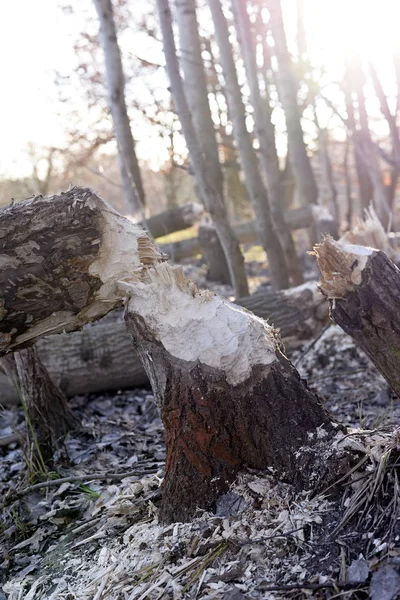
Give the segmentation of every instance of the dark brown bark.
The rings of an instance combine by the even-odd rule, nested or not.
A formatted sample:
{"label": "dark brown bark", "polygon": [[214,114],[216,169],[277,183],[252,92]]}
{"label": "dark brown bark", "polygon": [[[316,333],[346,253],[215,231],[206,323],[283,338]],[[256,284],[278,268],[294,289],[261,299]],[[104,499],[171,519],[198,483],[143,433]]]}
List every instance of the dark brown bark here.
{"label": "dark brown bark", "polygon": [[66,397],[52,381],[41,361],[35,348],[31,347],[15,354],[15,362],[18,375],[18,382],[19,388],[25,408],[27,420],[28,448],[28,456],[35,466],[41,467],[52,464],[54,450],[68,432],[79,428],[79,420],[68,407]]}
{"label": "dark brown bark", "polygon": [[171,208],[163,212],[146,219],[146,221],[139,224],[149,231],[153,238],[156,238],[164,236],[174,232],[184,230],[191,227],[199,221],[204,211],[202,205],[198,203],[190,203]]}
{"label": "dark brown bark", "polygon": [[0,301],[0,355],[20,349],[45,335],[79,329],[86,323],[100,318],[113,309],[121,306],[125,293],[118,288],[117,281],[137,279],[144,264],[149,262],[156,251],[145,232],[120,215],[90,189],[73,188],[67,192],[47,197],[39,197],[14,204],[0,211],[0,287],[2,294]]}
{"label": "dark brown bark", "polygon": [[314,248],[322,275],[321,289],[330,301],[330,317],[349,334],[371,359],[396,393],[400,396],[400,323],[398,313],[398,300],[400,293],[400,271],[385,253],[357,246],[341,246],[329,238]]}
{"label": "dark brown bark", "polygon": [[276,357],[270,365],[255,365],[244,381],[233,387],[228,383],[226,370],[211,368],[199,361],[189,362],[172,356],[154,336],[143,319],[136,311],[133,303],[126,312],[127,327],[137,345],[160,406],[166,433],[167,456],[161,513],[161,519],[165,522],[187,520],[193,517],[197,508],[211,509],[218,496],[228,490],[238,471],[246,467],[260,469],[275,468],[282,478],[303,487],[309,487],[311,471],[306,467],[299,471],[295,455],[297,450],[310,440],[309,435],[319,427],[324,427],[328,436],[334,429],[327,414],[314,394],[309,391],[287,359],[276,349]]}

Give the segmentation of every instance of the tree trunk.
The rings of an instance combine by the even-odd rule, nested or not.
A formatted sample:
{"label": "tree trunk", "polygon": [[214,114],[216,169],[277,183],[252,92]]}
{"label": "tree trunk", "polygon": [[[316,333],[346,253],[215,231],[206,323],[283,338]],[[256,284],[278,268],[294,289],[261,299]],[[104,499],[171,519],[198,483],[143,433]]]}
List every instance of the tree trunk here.
{"label": "tree trunk", "polygon": [[[218,179],[215,172],[215,166],[210,163],[215,159],[208,149],[210,139],[207,135],[207,148],[202,144],[192,118],[197,118],[197,126],[205,127],[200,109],[206,112],[208,106],[207,91],[199,87],[198,105],[196,110],[192,113],[185,94],[179,68],[173,31],[171,14],[168,0],[157,0],[157,4],[162,33],[166,66],[171,86],[172,93],[188,149],[196,180],[207,209],[215,225],[225,254],[236,295],[240,296],[248,293],[247,280],[244,267],[244,261],[238,241],[228,221],[222,194],[222,178]],[[182,8],[182,16],[186,15],[185,23],[189,29],[192,42],[187,51],[191,59],[191,69],[196,69],[198,82],[194,85],[201,84],[201,77],[204,81],[204,72],[199,44],[195,7],[191,1],[187,9]],[[184,46],[181,50],[186,51]]]}
{"label": "tree trunk", "polygon": [[186,281],[182,269],[159,265],[149,272],[151,282],[136,294],[133,287],[125,315],[127,327],[142,358],[159,405],[166,430],[167,455],[161,515],[163,521],[187,520],[193,517],[197,508],[211,508],[219,495],[228,490],[238,471],[246,467],[261,469],[271,466],[287,480],[301,486],[309,485],[310,467],[297,468],[296,453],[319,428],[324,429],[323,435],[329,437],[334,430],[331,421],[314,394],[308,390],[295,370],[280,352],[273,331],[264,321],[208,292],[198,291]]}
{"label": "tree trunk", "polygon": [[[40,359],[46,368],[55,384],[69,397],[79,394],[93,393],[139,387],[148,383],[148,378],[139,357],[131,345],[131,339],[125,327],[120,310],[111,313],[100,321],[85,326],[81,331],[52,336],[38,340],[36,346]],[[268,321],[274,328],[278,329],[286,348],[290,349],[297,346],[303,341],[318,335],[328,318],[328,305],[323,296],[318,292],[316,283],[310,282],[299,287],[284,291],[273,292],[261,289],[251,296],[238,299],[236,303]],[[0,404],[6,405],[19,402],[15,388],[10,384],[6,375],[0,374]],[[7,359],[7,355],[0,362]]]}
{"label": "tree trunk", "polygon": [[217,235],[216,230],[212,223],[202,223],[199,228],[199,240],[202,250],[202,255],[207,267],[207,280],[212,281],[216,281],[225,284],[231,284],[228,266],[226,262],[225,256]]}
{"label": "tree trunk", "polygon": [[146,219],[147,220],[138,224],[149,231],[153,238],[156,238],[164,236],[174,232],[184,230],[191,227],[199,221],[204,212],[202,205],[198,203],[190,203],[171,208],[163,212]]}
{"label": "tree trunk", "polygon": [[382,251],[355,245],[343,246],[327,237],[323,242],[314,248],[322,276],[320,287],[329,300],[331,318],[349,334],[364,351],[386,379],[397,395],[400,395],[399,358],[400,354],[400,327],[398,313],[398,300],[400,292],[400,271]]}
{"label": "tree trunk", "polygon": [[[261,96],[259,85],[255,49],[255,42],[252,36],[250,22],[247,11],[247,4],[241,0],[233,0],[233,12],[240,45],[245,66],[247,80],[249,85],[251,102],[254,110],[255,133],[260,146],[260,160],[264,173],[269,197],[265,201],[266,206],[268,202],[271,208],[272,220],[278,234],[279,240],[285,255],[286,263],[295,286],[303,283],[303,276],[293,240],[289,229],[286,224],[283,214],[283,197],[278,157],[275,144],[275,131],[271,119],[271,112],[269,108],[269,96],[267,91],[264,100]],[[229,44],[228,32],[225,22],[225,44]],[[233,70],[237,82],[235,66],[231,57],[232,64],[228,74]],[[218,19],[224,19],[222,12]]]}
{"label": "tree trunk", "polygon": [[112,0],[94,0],[100,23],[100,39],[104,54],[109,103],[118,149],[118,155],[125,200],[127,210],[131,213],[139,213],[143,219],[143,210],[145,203],[145,194],[143,186],[128,114],[125,98],[125,81],[120,50],[118,43],[113,11]]}
{"label": "tree trunk", "polygon": [[349,131],[353,139],[354,159],[358,182],[359,202],[359,216],[362,217],[364,210],[369,208],[370,203],[373,199],[373,189],[371,180],[369,176],[367,168],[364,163],[360,154],[356,148],[354,138],[357,130],[354,112],[354,108],[352,94],[354,82],[350,73],[350,69],[349,65],[346,65],[344,81],[344,89],[347,119],[346,123]]}
{"label": "tree trunk", "polygon": [[36,348],[32,347],[15,353],[15,361],[18,377],[18,383],[25,409],[27,425],[28,441],[28,457],[37,470],[41,471],[47,466],[52,464],[54,450],[60,443],[65,435],[70,431],[80,427],[80,422],[68,407],[66,397],[53,382],[39,358]]}
{"label": "tree trunk", "polygon": [[261,177],[257,158],[252,145],[246,125],[244,105],[237,77],[236,68],[233,61],[232,48],[230,44],[227,24],[221,8],[219,0],[209,0],[218,46],[226,84],[227,102],[240,159],[249,195],[257,217],[257,226],[261,242],[267,254],[271,270],[273,286],[277,289],[288,287],[288,278],[284,254],[272,222],[267,192]]}
{"label": "tree trunk", "polygon": [[364,164],[368,171],[374,190],[374,194],[375,206],[381,220],[387,227],[391,217],[387,199],[386,189],[383,180],[370,132],[364,92],[364,76],[359,58],[354,57],[354,61],[349,76],[353,79],[357,96],[360,130],[354,132],[353,139],[355,146],[355,150],[359,153]]}
{"label": "tree trunk", "polygon": [[144,266],[156,256],[161,256],[142,229],[120,215],[90,189],[73,188],[68,191],[54,196],[36,198],[17,203],[0,211],[0,286],[2,293],[0,304],[0,356],[31,344],[38,338],[46,335],[79,329],[86,323],[100,318],[113,309],[122,305],[125,294],[121,282],[139,280]]}
{"label": "tree trunk", "polygon": [[317,203],[318,191],[304,141],[300,118],[300,114],[297,103],[297,86],[287,46],[281,7],[281,0],[268,0],[267,5],[270,15],[270,22],[272,33],[275,43],[275,51],[278,67],[276,74],[278,93],[285,115],[289,150],[288,154],[294,177],[302,205]]}

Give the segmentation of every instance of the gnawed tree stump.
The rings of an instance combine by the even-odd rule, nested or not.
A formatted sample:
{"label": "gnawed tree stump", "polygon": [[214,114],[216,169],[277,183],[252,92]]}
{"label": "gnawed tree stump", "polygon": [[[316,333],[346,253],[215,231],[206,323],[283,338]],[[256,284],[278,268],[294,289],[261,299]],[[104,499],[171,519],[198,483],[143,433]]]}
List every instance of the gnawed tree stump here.
{"label": "gnawed tree stump", "polygon": [[400,326],[399,309],[400,287],[400,269],[381,251],[357,245],[341,245],[328,236],[322,243],[315,246],[314,250],[321,272],[320,289],[330,301],[330,316],[346,333],[350,335],[369,357],[386,379],[395,392],[400,396]]}
{"label": "gnawed tree stump", "polygon": [[197,507],[210,508],[221,493],[226,491],[240,469],[247,467],[261,469],[272,467],[286,480],[304,486],[310,484],[311,472],[305,465],[299,470],[295,454],[320,427],[327,437],[335,429],[318,399],[301,380],[297,372],[279,350],[279,344],[272,329],[263,320],[207,291],[198,291],[193,284],[186,282],[182,269],[160,264],[148,271],[149,281],[139,286],[128,286],[131,295],[125,314],[127,326],[148,373],[166,429],[167,461],[161,517],[164,521],[185,520],[192,517]]}
{"label": "gnawed tree stump", "polygon": [[[243,467],[274,468],[278,477],[304,488],[312,488],[328,469],[324,455],[314,450],[322,439],[328,449],[336,428],[314,394],[310,392],[282,353],[272,328],[251,313],[187,282],[182,270],[162,263],[162,256],[144,232],[119,215],[91,191],[74,188],[65,194],[21,203],[0,212],[0,230],[3,255],[0,270],[3,293],[0,329],[2,336],[1,352],[5,353],[29,343],[47,333],[73,329],[100,316],[124,301],[126,305],[126,321],[150,379],[166,427],[167,459],[162,515],[164,521],[189,519],[198,507],[208,509]],[[334,478],[338,472],[330,465],[330,473]]]}

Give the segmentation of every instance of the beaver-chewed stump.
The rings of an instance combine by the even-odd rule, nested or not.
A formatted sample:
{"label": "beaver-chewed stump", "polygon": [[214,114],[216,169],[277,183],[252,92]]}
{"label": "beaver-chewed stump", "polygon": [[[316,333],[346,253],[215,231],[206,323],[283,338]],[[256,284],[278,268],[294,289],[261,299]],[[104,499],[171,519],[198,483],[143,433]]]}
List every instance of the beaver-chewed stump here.
{"label": "beaver-chewed stump", "polygon": [[321,436],[327,436],[335,429],[320,402],[301,380],[297,372],[281,352],[275,333],[265,321],[207,291],[198,291],[193,284],[187,282],[181,269],[160,264],[148,271],[148,281],[133,287],[126,311],[127,327],[142,358],[160,407],[166,430],[167,458],[161,517],[163,521],[186,520],[194,515],[196,508],[211,508],[217,497],[228,489],[238,471],[246,467],[258,469],[273,467],[282,479],[304,486],[309,485],[310,473],[306,467],[300,469],[295,453],[310,441],[310,437],[319,427]]}
{"label": "beaver-chewed stump", "polygon": [[76,330],[122,304],[126,305],[126,323],[150,379],[166,429],[167,459],[161,517],[163,521],[191,519],[197,508],[210,509],[220,494],[226,491],[240,469],[248,467],[258,469],[273,468],[279,478],[305,489],[314,487],[327,474],[336,478],[337,470],[318,449],[323,442],[327,449],[337,429],[315,395],[310,392],[279,348],[279,342],[272,328],[248,311],[206,291],[200,291],[185,279],[182,269],[170,266],[144,230],[121,216],[90,189],[73,188],[67,192],[51,197],[31,199],[0,210],[0,356],[21,349],[48,334]]}
{"label": "beaver-chewed stump", "polygon": [[330,301],[330,316],[346,333],[350,335],[369,357],[386,379],[397,395],[400,395],[400,323],[398,306],[400,294],[400,270],[388,257],[384,252],[363,246],[340,244],[328,236],[322,243],[315,246],[314,250],[321,272],[320,289]]}

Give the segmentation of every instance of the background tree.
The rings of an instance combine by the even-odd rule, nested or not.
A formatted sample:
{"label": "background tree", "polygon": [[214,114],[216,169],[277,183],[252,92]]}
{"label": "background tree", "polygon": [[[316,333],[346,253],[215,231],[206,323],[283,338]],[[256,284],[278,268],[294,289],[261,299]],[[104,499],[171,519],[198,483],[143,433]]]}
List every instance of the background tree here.
{"label": "background tree", "polygon": [[112,116],[118,148],[118,153],[125,198],[128,210],[142,214],[145,203],[145,197],[138,160],[136,154],[129,118],[125,101],[125,82],[120,52],[114,20],[112,4],[111,0],[94,0],[100,23],[100,36],[104,54],[108,89],[109,103]]}
{"label": "background tree", "polygon": [[[172,25],[171,11],[167,0],[158,0],[157,5],[161,26],[166,64],[171,85],[172,92],[190,156],[196,180],[207,208],[215,224],[218,235],[225,254],[236,296],[244,295],[248,293],[247,281],[244,269],[244,263],[239,244],[228,221],[221,191],[221,182],[213,179],[208,170],[204,155],[206,151],[200,144],[193,122],[192,117],[185,94],[179,68]],[[191,17],[192,34],[198,33],[193,31],[195,24],[194,15],[192,12]]]}

